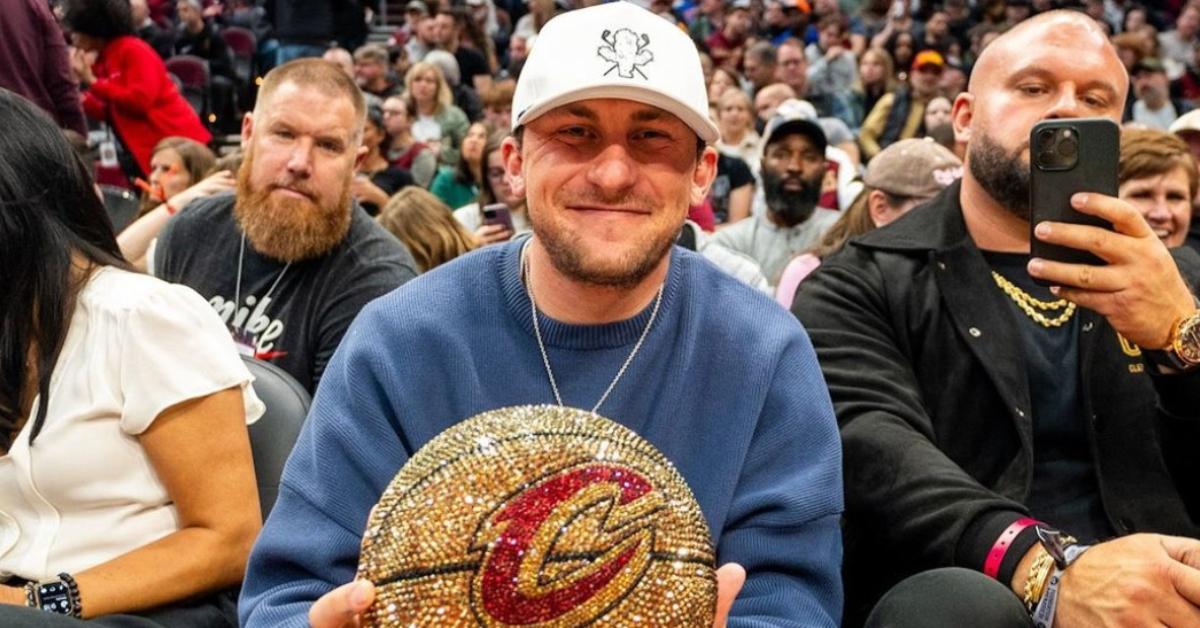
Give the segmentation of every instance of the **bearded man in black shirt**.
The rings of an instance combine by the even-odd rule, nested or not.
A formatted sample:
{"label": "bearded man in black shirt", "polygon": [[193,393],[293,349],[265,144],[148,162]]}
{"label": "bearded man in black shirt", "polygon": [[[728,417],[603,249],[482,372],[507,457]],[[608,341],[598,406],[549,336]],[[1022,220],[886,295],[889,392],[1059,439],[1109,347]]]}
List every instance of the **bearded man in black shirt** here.
{"label": "bearded man in black shirt", "polygon": [[366,303],[416,276],[414,261],[404,246],[369,218],[363,209],[351,201],[350,188],[356,164],[366,153],[361,144],[365,112],[364,97],[353,81],[335,66],[319,59],[302,59],[277,67],[263,81],[255,111],[244,119],[242,129],[244,160],[239,170],[236,193],[219,195],[190,204],[169,222],[153,249],[151,269],[160,278],[190,286],[204,296],[223,318],[243,353],[278,365],[314,392],[326,365],[355,315]]}

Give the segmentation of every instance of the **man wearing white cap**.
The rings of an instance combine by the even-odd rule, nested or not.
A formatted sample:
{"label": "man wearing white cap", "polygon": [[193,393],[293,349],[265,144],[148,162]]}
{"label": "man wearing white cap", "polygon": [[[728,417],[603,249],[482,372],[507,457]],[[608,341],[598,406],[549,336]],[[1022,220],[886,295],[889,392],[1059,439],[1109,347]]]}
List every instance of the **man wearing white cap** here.
{"label": "man wearing white cap", "polygon": [[710,526],[717,553],[719,592],[716,625],[836,626],[840,620],[841,496],[840,446],[827,392],[805,331],[781,307],[692,253],[672,245],[691,205],[702,200],[715,173],[717,128],[710,120],[698,56],[685,34],[648,11],[620,2],[565,13],[546,24],[521,76],[514,99],[513,135],[502,149],[512,191],[526,196],[534,235],[459,258],[372,304],[359,316],[327,372],[281,483],[280,496],[253,552],[241,599],[240,616],[243,626],[354,626],[375,595],[370,583],[351,582],[368,513],[392,477],[417,449],[447,428],[480,412],[516,405],[557,403],[589,409],[635,430],[664,453],[687,480]]}

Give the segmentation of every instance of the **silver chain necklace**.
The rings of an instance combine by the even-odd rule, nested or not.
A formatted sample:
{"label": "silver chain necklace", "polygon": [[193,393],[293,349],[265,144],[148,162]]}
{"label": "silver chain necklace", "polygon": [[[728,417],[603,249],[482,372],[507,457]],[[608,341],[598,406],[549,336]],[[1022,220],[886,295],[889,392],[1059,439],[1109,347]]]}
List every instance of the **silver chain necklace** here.
{"label": "silver chain necklace", "polygon": [[[528,241],[522,247],[520,254],[521,279],[531,304],[531,312],[535,334],[541,356],[556,402],[560,407],[564,406],[540,331],[537,308],[529,281],[529,264],[527,256]],[[595,415],[624,374],[643,344],[656,318],[660,306],[665,285],[665,279],[658,289],[651,315],[644,329],[631,352],[619,369],[617,373],[591,411]]]}
{"label": "silver chain necklace", "polygon": [[[237,278],[236,277],[234,307],[236,312],[237,308],[241,308],[240,293],[246,237],[243,232],[239,252]],[[291,262],[288,262],[280,272],[268,290],[266,294],[262,297],[261,302],[269,299],[271,295],[279,284],[284,275],[291,266]],[[232,323],[234,317],[231,317],[230,322]]]}

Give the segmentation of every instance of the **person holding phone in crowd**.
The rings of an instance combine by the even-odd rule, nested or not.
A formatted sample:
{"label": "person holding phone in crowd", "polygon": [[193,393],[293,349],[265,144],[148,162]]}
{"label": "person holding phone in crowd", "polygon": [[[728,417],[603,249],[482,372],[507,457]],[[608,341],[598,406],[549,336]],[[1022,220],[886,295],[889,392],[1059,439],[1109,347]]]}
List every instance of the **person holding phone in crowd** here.
{"label": "person holding phone in crowd", "polygon": [[[670,23],[630,3],[618,2],[563,13],[545,25],[520,77],[514,100],[514,136],[503,143],[504,167],[514,194],[526,197],[533,234],[452,260],[364,309],[330,365],[281,482],[280,497],[252,555],[240,608],[242,626],[354,626],[373,598],[372,584],[352,581],[367,515],[397,471],[423,444],[449,427],[482,411],[522,404],[558,403],[591,409],[637,431],[670,459],[691,487],[711,528],[718,565],[717,626],[834,627],[840,621],[840,451],[828,395],[802,327],[771,299],[674,244],[690,205],[702,200],[715,174],[717,127],[710,121],[698,55],[689,37]],[[609,44],[641,41],[646,55],[628,56]]]}
{"label": "person holding phone in crowd", "polygon": [[[847,624],[856,626],[882,595],[867,625],[1008,627],[1046,625],[1067,628],[1124,625],[1197,625],[1200,621],[1200,542],[1190,513],[1200,505],[1194,460],[1200,425],[1200,316],[1194,294],[1200,262],[1192,251],[1168,251],[1135,207],[1118,198],[1083,191],[1070,199],[1075,211],[1112,223],[1110,228],[1030,220],[1030,132],[1035,123],[1048,119],[1121,118],[1128,76],[1101,28],[1085,15],[1056,10],[1023,22],[994,41],[977,60],[967,92],[956,97],[952,115],[956,134],[968,144],[962,181],[888,226],[851,241],[800,286],[793,309],[813,338],[839,418],[845,451]],[[1071,264],[1029,257],[1031,237],[1097,255],[1106,264]]]}
{"label": "person holding phone in crowd", "polygon": [[484,171],[477,201],[454,210],[454,216],[476,239],[480,245],[484,245],[507,241],[517,234],[526,233],[531,230],[524,196],[515,195],[507,179],[502,149],[504,140],[508,137],[507,131],[500,131],[489,137],[484,152]]}

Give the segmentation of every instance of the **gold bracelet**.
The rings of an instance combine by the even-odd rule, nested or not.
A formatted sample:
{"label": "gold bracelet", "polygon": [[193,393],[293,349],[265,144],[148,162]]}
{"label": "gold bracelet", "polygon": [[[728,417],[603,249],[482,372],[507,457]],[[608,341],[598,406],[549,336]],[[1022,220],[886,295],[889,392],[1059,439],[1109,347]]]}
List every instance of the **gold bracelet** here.
{"label": "gold bracelet", "polygon": [[1024,586],[1024,592],[1023,603],[1030,613],[1040,601],[1046,584],[1054,566],[1053,557],[1043,548],[1041,552],[1030,567]]}

